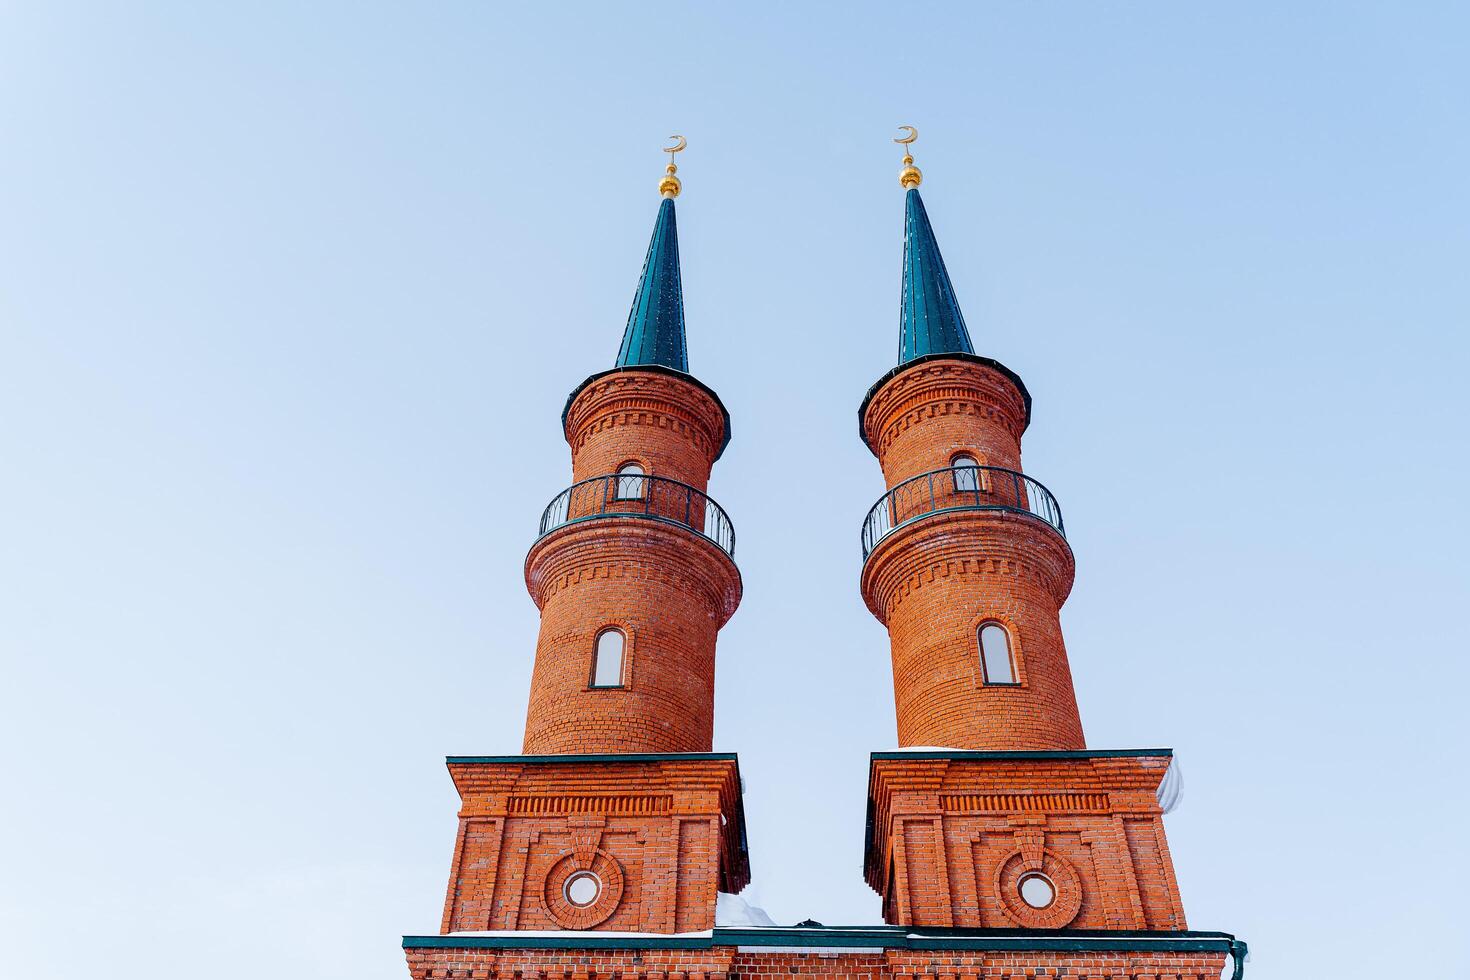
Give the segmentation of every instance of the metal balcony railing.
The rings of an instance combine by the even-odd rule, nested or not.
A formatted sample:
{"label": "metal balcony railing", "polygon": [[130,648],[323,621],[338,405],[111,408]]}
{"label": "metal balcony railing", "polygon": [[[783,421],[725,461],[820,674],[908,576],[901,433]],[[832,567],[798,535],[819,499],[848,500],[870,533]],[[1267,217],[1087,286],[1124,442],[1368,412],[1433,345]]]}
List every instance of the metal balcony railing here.
{"label": "metal balcony railing", "polygon": [[606,517],[617,517],[656,520],[684,527],[708,539],[733,558],[735,535],[732,522],[722,508],[705,494],[682,482],[650,475],[610,474],[581,481],[558,494],[545,509],[541,518],[538,539],[556,529],[575,522]]}
{"label": "metal balcony railing", "polygon": [[883,538],[899,528],[930,515],[955,511],[1002,511],[1026,514],[1044,521],[1065,539],[1065,532],[1060,508],[1051,492],[1037,481],[1019,472],[999,467],[971,465],[940,469],[903,481],[881,497],[868,513],[861,529],[864,561]]}

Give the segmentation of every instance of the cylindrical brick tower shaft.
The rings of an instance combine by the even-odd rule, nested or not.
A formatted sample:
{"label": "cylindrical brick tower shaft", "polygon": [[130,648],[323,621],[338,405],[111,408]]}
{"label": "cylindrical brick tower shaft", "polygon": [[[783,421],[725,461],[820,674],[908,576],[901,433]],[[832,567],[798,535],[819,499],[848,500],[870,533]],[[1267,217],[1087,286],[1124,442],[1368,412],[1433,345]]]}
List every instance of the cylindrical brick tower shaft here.
{"label": "cylindrical brick tower shaft", "polygon": [[899,744],[976,750],[1081,750],[1084,740],[1058,615],[1073,583],[1074,565],[1056,502],[1046,488],[1022,472],[1020,442],[1030,416],[1030,397],[1018,375],[992,359],[976,356],[919,193],[920,173],[907,156],[900,182],[907,188],[900,363],[871,388],[859,411],[860,433],[881,464],[888,491],[868,513],[863,532],[865,559],[861,582],[865,602],[890,633]]}
{"label": "cylindrical brick tower shaft", "polygon": [[713,391],[688,374],[674,199],[680,188],[671,166],[661,185],[663,200],[615,368],[587,378],[570,396],[562,421],[572,453],[572,486],[551,501],[525,564],[526,583],[542,614],[523,745],[527,755],[709,752],[712,741],[716,634],[738,606],[742,582],[733,560],[734,530],[722,509],[705,494],[712,466],[730,439],[729,414]]}

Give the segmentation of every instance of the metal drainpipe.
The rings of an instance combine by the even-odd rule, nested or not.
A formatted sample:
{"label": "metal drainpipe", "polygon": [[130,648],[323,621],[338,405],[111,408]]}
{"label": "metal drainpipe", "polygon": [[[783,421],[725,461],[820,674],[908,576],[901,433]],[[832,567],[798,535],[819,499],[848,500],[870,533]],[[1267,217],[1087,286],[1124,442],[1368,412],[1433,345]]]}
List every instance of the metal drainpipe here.
{"label": "metal drainpipe", "polygon": [[1249,952],[1247,943],[1239,940],[1231,940],[1229,951],[1234,963],[1234,968],[1230,980],[1242,980],[1244,973],[1244,965]]}

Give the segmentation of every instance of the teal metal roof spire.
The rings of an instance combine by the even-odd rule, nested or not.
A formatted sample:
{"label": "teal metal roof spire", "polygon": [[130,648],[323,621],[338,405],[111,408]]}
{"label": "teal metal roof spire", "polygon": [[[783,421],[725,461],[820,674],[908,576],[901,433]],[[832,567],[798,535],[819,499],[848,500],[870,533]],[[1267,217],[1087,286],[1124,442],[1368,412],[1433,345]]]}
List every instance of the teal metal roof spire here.
{"label": "teal metal roof spire", "polygon": [[875,454],[880,450],[868,441],[867,412],[875,396],[895,378],[930,360],[966,361],[994,370],[1014,384],[1025,406],[1025,426],[1030,424],[1032,398],[1018,374],[994,359],[976,354],[919,192],[922,174],[908,149],[918,136],[916,128],[902,125],[904,135],[893,140],[906,148],[899,180],[906,193],[905,236],[899,352],[897,365],[877,380],[868,391],[858,409],[859,435]]}
{"label": "teal metal roof spire", "polygon": [[912,127],[900,127],[909,131],[909,135],[894,141],[905,145],[904,167],[900,174],[900,183],[906,190],[905,236],[899,358],[900,365],[923,356],[950,353],[974,354],[973,347],[953,288],[918,189],[923,177],[908,151],[918,132]]}
{"label": "teal metal roof spire", "polygon": [[661,203],[647,254],[616,362],[617,367],[659,365],[687,373],[688,366],[675,208],[674,200],[681,188],[672,155],[684,147],[683,137],[675,137],[676,146],[669,149],[670,162],[660,183]]}
{"label": "teal metal roof spire", "polygon": [[922,356],[943,353],[975,353],[952,285],[919,192],[916,187],[906,191],[905,238],[899,364]]}

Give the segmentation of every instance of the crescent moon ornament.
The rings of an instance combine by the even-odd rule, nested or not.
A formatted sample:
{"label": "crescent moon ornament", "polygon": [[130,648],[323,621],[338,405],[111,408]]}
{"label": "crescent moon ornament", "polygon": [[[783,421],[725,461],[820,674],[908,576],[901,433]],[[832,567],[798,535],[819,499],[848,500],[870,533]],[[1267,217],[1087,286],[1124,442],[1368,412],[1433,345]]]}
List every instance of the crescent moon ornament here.
{"label": "crescent moon ornament", "polygon": [[678,168],[674,162],[675,154],[685,149],[688,141],[681,135],[673,135],[668,138],[674,142],[663,150],[669,154],[669,162],[667,166],[665,175],[660,182],[659,188],[661,197],[668,198],[676,198],[681,191],[681,183],[675,175]]}
{"label": "crescent moon ornament", "polygon": [[918,187],[922,180],[922,173],[914,164],[911,144],[918,138],[918,131],[916,127],[905,125],[897,128],[906,135],[894,138],[893,142],[902,146],[904,150],[903,167],[899,176],[901,186],[906,190]]}

